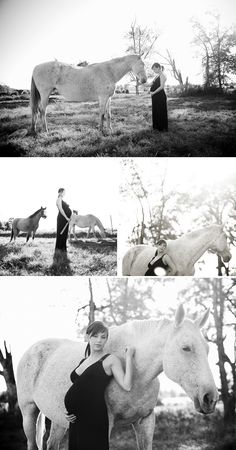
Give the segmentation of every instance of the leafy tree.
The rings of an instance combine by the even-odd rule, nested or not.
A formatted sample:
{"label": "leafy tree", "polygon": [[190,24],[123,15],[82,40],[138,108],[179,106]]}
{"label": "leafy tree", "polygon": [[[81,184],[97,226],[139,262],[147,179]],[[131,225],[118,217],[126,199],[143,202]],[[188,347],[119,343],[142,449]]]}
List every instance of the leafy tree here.
{"label": "leafy tree", "polygon": [[236,37],[235,27],[225,28],[221,26],[220,19],[220,15],[215,13],[208,13],[209,19],[208,24],[204,25],[198,20],[196,18],[192,19],[194,34],[194,38],[193,42],[200,50],[202,57],[202,65],[204,69],[204,84],[206,89],[212,86],[217,86],[222,91],[225,86],[227,86],[230,73],[235,73],[236,69],[235,55]]}

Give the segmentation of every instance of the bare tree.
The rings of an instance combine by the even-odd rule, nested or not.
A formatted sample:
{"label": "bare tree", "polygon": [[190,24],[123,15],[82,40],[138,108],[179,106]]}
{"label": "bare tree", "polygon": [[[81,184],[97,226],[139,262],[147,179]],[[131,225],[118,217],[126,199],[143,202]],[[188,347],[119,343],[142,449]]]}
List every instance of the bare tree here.
{"label": "bare tree", "polygon": [[159,54],[165,61],[167,66],[169,69],[172,75],[178,82],[182,92],[188,89],[189,83],[188,75],[186,78],[184,83],[183,78],[181,70],[177,67],[176,62],[170,51],[167,48],[166,50],[166,55]]}
{"label": "bare tree", "polygon": [[12,356],[11,351],[8,351],[6,343],[4,340],[5,357],[0,348],[0,363],[2,367],[2,371],[1,369],[0,374],[4,377],[7,388],[7,396],[9,407],[9,412],[14,412],[16,405],[17,401],[16,386],[15,378],[13,368]]}
{"label": "bare tree", "polygon": [[213,323],[209,324],[206,337],[208,341],[216,345],[218,356],[218,363],[221,385],[220,393],[224,408],[224,421],[227,423],[234,423],[236,416],[236,371],[235,358],[231,357],[226,347],[225,342],[229,330],[234,331],[236,337],[236,298],[235,293],[236,281],[233,279],[199,279],[197,280],[192,280],[192,284],[178,294],[180,299],[185,298],[189,303],[191,309],[191,303],[197,304],[204,308],[210,307],[213,319]]}
{"label": "bare tree", "polygon": [[[151,55],[154,49],[155,44],[159,36],[159,33],[147,27],[141,27],[141,25],[137,24],[135,19],[131,24],[128,32],[125,36],[126,40],[128,40],[129,44],[126,51],[128,53],[134,54],[141,55],[144,60]],[[139,82],[138,78],[131,74],[131,78],[135,81],[136,90],[136,94],[139,95]]]}

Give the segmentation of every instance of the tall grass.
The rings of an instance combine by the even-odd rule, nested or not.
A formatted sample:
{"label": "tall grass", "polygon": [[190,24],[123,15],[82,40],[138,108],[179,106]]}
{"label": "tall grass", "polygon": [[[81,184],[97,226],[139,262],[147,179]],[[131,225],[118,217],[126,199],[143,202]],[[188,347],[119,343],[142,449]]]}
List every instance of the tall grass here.
{"label": "tall grass", "polygon": [[36,237],[33,242],[25,243],[25,237],[18,237],[15,243],[9,243],[9,237],[2,237],[0,245],[0,276],[7,276],[29,275],[40,276],[44,275],[51,276],[63,275],[66,276],[76,275],[83,276],[115,276],[117,273],[117,261],[116,242],[112,243],[104,241],[101,244],[93,242],[73,241],[67,243],[67,254],[59,253],[55,253],[55,238],[50,238]]}
{"label": "tall grass", "polygon": [[173,98],[168,99],[169,119],[169,133],[160,133],[151,129],[151,109],[150,98],[146,93],[139,96],[130,95],[116,96],[112,99],[112,115],[113,133],[102,135],[98,129],[99,117],[97,103],[80,104],[61,102],[49,105],[47,117],[49,133],[41,132],[35,137],[28,135],[22,137],[20,132],[30,128],[30,108],[25,106],[10,108],[2,107],[1,112],[0,144],[1,156],[135,156],[233,156],[235,152],[236,137],[235,132],[235,112],[236,100],[223,97],[195,97]]}

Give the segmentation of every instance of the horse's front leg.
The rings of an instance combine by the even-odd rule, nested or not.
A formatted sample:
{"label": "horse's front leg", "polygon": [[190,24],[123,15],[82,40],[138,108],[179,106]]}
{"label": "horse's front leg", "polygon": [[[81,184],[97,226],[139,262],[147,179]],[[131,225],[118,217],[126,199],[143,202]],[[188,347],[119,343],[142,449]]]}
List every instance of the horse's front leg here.
{"label": "horse's front leg", "polygon": [[138,450],[152,450],[153,437],[154,433],[155,423],[155,416],[154,409],[147,417],[140,419],[136,422],[133,425],[133,426],[135,433],[137,445]]}
{"label": "horse's front leg", "polygon": [[107,123],[110,130],[110,132],[112,132],[111,119],[111,99],[110,97],[107,103]]}
{"label": "horse's front leg", "polygon": [[99,101],[100,117],[100,127],[99,127],[101,132],[103,132],[103,128],[105,116],[107,107],[107,103],[109,99],[109,97],[105,96],[103,97],[99,97]]}

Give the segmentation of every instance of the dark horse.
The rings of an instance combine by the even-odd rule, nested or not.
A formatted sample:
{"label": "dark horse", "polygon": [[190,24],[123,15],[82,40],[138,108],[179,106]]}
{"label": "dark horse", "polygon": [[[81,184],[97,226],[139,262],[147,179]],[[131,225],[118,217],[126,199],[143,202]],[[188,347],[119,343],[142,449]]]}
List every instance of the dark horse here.
{"label": "dark horse", "polygon": [[16,218],[13,220],[12,227],[11,237],[10,242],[14,237],[14,241],[18,235],[20,231],[24,232],[28,232],[27,233],[26,241],[27,243],[32,233],[32,239],[34,239],[37,228],[38,230],[39,222],[40,218],[46,218],[45,212],[46,208],[41,207],[41,208],[27,218]]}

